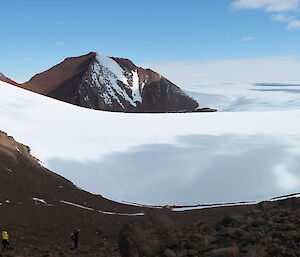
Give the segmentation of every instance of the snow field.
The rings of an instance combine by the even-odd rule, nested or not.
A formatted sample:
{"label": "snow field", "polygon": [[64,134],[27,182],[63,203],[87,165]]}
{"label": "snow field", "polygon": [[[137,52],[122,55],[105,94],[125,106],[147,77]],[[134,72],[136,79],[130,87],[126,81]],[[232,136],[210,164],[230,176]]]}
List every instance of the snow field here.
{"label": "snow field", "polygon": [[274,196],[297,192],[300,187],[300,120],[296,117],[300,116],[300,110],[257,112],[182,113],[176,114],[136,114],[114,113],[90,110],[65,103],[0,82],[0,129],[13,136],[18,141],[30,146],[33,155],[40,159],[46,167],[70,180],[79,187],[113,200],[135,202],[145,204],[181,205],[267,199]]}

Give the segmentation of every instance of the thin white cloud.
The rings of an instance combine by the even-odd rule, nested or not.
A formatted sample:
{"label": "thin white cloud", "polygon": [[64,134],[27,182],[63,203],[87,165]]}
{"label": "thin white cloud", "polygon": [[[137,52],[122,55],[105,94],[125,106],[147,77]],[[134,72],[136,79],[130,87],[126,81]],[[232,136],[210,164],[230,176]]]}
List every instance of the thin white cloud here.
{"label": "thin white cloud", "polygon": [[255,37],[251,36],[245,36],[244,38],[243,36],[241,40],[244,41],[251,41],[255,40]]}
{"label": "thin white cloud", "polygon": [[283,12],[296,10],[299,6],[300,2],[300,0],[236,0],[232,3],[232,7],[236,9],[263,9],[268,12]]}
{"label": "thin white cloud", "polygon": [[296,29],[300,30],[300,20],[292,20],[294,21],[290,21],[288,24],[287,29],[291,30],[292,29]]}
{"label": "thin white cloud", "polygon": [[271,18],[276,21],[283,22],[287,23],[287,25],[286,29],[290,30],[295,29],[300,29],[300,20],[298,19],[294,16],[290,16],[284,13],[281,13],[273,15],[272,14]]}
{"label": "thin white cloud", "polygon": [[25,61],[32,61],[32,57],[23,57],[22,60]]}
{"label": "thin white cloud", "polygon": [[283,22],[287,23],[286,29],[290,30],[295,29],[300,29],[300,19],[294,16],[290,15],[291,12],[295,12],[299,10],[300,4],[300,0],[236,0],[230,5],[235,9],[260,9],[266,12],[271,13],[270,18],[275,21]]}
{"label": "thin white cloud", "polygon": [[65,44],[65,42],[63,41],[59,41],[55,44],[58,46],[61,46]]}
{"label": "thin white cloud", "polygon": [[271,16],[272,19],[276,21],[285,22],[290,22],[294,20],[295,18],[294,16],[290,16],[284,13],[278,13],[280,14],[275,14]]}

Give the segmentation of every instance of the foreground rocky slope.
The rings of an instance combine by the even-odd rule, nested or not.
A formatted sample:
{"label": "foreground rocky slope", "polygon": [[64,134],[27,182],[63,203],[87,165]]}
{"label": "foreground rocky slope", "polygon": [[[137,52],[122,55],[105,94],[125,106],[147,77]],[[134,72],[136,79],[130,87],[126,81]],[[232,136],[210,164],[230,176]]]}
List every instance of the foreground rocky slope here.
{"label": "foreground rocky slope", "polygon": [[[130,214],[143,213],[148,208],[139,208],[121,204],[107,200],[98,195],[93,195],[79,189],[70,182],[42,167],[36,159],[30,155],[30,149],[0,131],[0,218],[1,222],[0,230],[4,228],[8,230],[11,236],[11,245],[14,249],[7,252],[4,256],[67,256],[63,254],[70,252],[69,256],[73,256],[73,252],[69,250],[71,245],[69,235],[76,227],[81,228],[81,235],[83,247],[76,255],[80,256],[99,256],[104,250],[118,256],[118,250],[115,241],[121,224],[135,217]],[[54,255],[43,255],[50,253]],[[103,238],[107,238],[107,243]]]}
{"label": "foreground rocky slope", "polygon": [[[117,244],[118,233],[123,225],[133,220],[143,220],[146,215],[166,215],[174,217],[177,221],[179,226],[184,226],[198,219],[198,215],[185,215],[174,213],[169,208],[155,209],[139,206],[132,206],[111,201],[104,198],[99,195],[93,195],[78,188],[69,181],[41,166],[38,160],[30,155],[30,148],[17,142],[11,137],[0,131],[0,218],[1,222],[0,229],[7,229],[11,236],[11,250],[1,256],[16,257],[55,256],[120,256]],[[76,251],[70,250],[71,246],[69,235],[76,228],[81,228],[80,250]]]}
{"label": "foreground rocky slope", "polygon": [[198,220],[194,225],[187,227],[181,231],[168,217],[152,218],[142,221],[135,221],[130,223],[123,228],[120,235],[119,243],[121,252],[123,257],[151,256],[172,257],[186,257],[190,256],[209,257],[272,257],[276,256],[289,257],[300,257],[300,233],[299,229],[300,221],[300,198],[292,198],[275,202],[263,202],[257,205],[251,210],[243,214],[237,213],[222,218],[224,208],[218,208],[220,219],[213,222],[207,217]]}
{"label": "foreground rocky slope", "polygon": [[[88,108],[101,110],[125,112],[189,112],[198,109],[198,103],[190,97],[185,94],[181,89],[168,80],[157,73],[149,69],[144,69],[135,65],[128,59],[109,57],[99,53],[92,52],[83,56],[65,59],[63,62],[44,72],[36,75],[31,80],[20,86],[26,89],[70,103]],[[211,111],[208,109],[202,109],[202,111]]]}

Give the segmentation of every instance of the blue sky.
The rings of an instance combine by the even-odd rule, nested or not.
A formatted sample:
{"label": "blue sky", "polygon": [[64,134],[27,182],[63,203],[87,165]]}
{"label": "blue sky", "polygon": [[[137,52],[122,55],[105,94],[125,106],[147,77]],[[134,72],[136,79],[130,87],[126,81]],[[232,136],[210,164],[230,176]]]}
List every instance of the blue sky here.
{"label": "blue sky", "polygon": [[26,80],[36,73],[47,69],[70,56],[78,56],[93,51],[98,51],[109,55],[129,58],[138,63],[207,60],[242,59],[263,57],[286,56],[300,57],[300,37],[299,4],[300,0],[162,0],[145,1],[141,0],[112,0],[108,1],[96,0],[26,0],[12,0],[10,1],[1,1],[0,71],[17,80]]}

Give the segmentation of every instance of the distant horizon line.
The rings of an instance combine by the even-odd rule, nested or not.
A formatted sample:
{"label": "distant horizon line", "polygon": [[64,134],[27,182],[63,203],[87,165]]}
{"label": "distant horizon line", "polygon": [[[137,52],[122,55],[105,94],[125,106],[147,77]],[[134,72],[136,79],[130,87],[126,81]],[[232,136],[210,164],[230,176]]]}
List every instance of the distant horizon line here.
{"label": "distant horizon line", "polygon": [[[300,57],[289,55],[291,56],[262,56],[246,58],[229,58],[209,59],[205,58],[201,59],[177,60],[153,61],[137,62],[133,61],[137,66],[145,68],[149,68],[163,75],[163,76],[170,77],[175,66],[179,66],[183,67],[183,70],[190,69],[195,71],[204,67],[207,69],[208,66],[219,66],[226,63],[226,66],[223,71],[218,67],[216,67],[215,71],[221,71],[221,73],[225,71],[230,72],[236,72],[236,69],[229,70],[231,69],[227,66],[247,66],[249,63],[254,64],[264,63],[265,68],[268,69],[269,65],[276,66],[277,71],[273,71],[275,76],[278,72],[278,69],[281,65],[281,72],[287,72],[288,69],[296,67],[299,72],[299,82],[300,80]],[[32,71],[29,75],[23,76],[19,76],[10,72],[0,70],[5,76],[19,83],[24,83],[29,80],[34,76],[51,68],[69,58],[74,58],[90,54],[91,53],[100,53],[110,57],[112,57],[132,60],[130,57],[124,57],[107,55],[99,51],[88,51],[90,52],[81,55],[61,57],[59,62],[52,64],[47,65],[47,69],[42,67],[37,71]],[[177,78],[181,76],[181,72],[177,69],[172,74]],[[257,83],[272,82],[277,83],[277,80],[267,80],[262,80],[255,82]],[[209,75],[212,71],[213,67],[210,67],[210,72],[208,72],[204,75]],[[34,62],[33,57],[29,62]],[[169,74],[165,76],[164,73]],[[203,71],[201,75],[203,75]]]}

